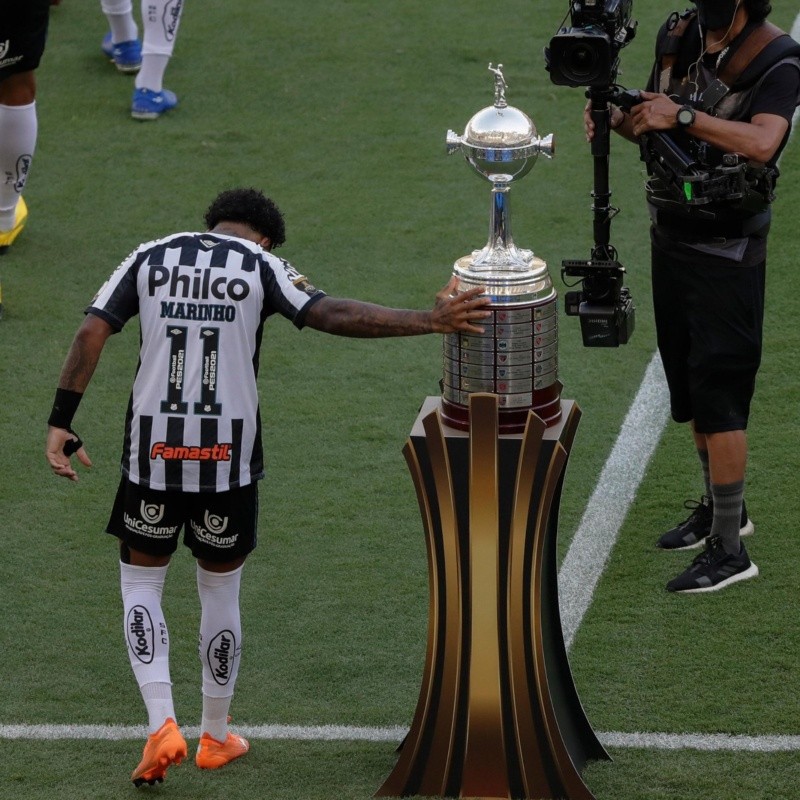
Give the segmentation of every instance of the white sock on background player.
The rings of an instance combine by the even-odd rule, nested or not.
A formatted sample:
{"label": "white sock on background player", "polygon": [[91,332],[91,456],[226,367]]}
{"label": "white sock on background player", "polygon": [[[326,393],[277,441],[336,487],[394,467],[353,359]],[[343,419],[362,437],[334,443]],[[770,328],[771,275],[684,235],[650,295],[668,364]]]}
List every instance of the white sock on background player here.
{"label": "white sock on background player", "polygon": [[26,182],[37,138],[38,125],[35,101],[27,105],[13,106],[0,104],[0,129],[2,133],[0,140],[0,231],[8,231],[14,228],[15,209]]}
{"label": "white sock on background player", "polygon": [[207,733],[220,742],[226,741],[228,730],[227,719],[238,673],[241,648],[241,622],[239,600],[242,567],[228,573],[216,573],[205,570],[197,564],[197,583],[201,606],[199,653],[202,665],[203,710],[200,733]]}
{"label": "white sock on background player", "polygon": [[149,733],[157,731],[168,717],[175,719],[169,664],[169,637],[161,605],[161,599],[168,567],[144,567],[131,565],[120,562],[121,590],[123,602],[125,634],[130,662],[148,713]]}
{"label": "white sock on background player", "polygon": [[142,66],[135,80],[136,87],[158,92],[162,90],[164,73],[173,51],[183,8],[183,0],[142,0],[143,43],[142,52]]}
{"label": "white sock on background player", "polygon": [[101,0],[101,8],[106,17],[111,31],[113,44],[117,44],[134,40],[138,38],[138,29],[134,19],[131,0]]}

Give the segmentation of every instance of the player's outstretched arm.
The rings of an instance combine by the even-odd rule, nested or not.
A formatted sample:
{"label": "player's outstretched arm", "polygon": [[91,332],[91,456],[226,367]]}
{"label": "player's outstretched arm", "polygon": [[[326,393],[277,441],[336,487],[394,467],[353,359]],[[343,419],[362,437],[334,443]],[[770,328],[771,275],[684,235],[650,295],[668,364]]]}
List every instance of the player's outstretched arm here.
{"label": "player's outstretched arm", "polygon": [[355,300],[325,297],[314,303],[306,315],[305,322],[309,327],[336,335],[369,338],[460,332],[482,333],[483,329],[479,323],[490,315],[488,308],[491,299],[482,296],[483,289],[479,287],[455,295],[457,282],[454,277],[436,296],[436,303],[431,311],[423,311],[396,309]]}
{"label": "player's outstretched arm", "polygon": [[89,313],[76,333],[62,369],[55,399],[48,424],[48,432],[46,444],[46,458],[55,475],[78,481],[78,476],[71,463],[71,454],[75,454],[84,466],[91,467],[91,461],[79,438],[72,429],[72,419],[95,370],[105,343],[114,330],[108,323]]}

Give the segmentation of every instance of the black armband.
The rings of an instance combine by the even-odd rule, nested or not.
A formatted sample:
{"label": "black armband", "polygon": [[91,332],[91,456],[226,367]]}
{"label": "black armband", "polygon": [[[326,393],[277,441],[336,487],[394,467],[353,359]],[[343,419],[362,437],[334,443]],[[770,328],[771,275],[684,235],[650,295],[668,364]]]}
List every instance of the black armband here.
{"label": "black armband", "polygon": [[71,425],[75,414],[81,401],[83,393],[59,388],[56,391],[52,409],[48,421],[48,425],[67,430],[71,430]]}

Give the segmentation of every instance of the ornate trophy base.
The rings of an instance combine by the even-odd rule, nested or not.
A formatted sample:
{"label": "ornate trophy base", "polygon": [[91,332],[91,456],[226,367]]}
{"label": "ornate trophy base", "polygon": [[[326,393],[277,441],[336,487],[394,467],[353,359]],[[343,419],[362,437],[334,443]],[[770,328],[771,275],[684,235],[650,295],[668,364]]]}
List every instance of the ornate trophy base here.
{"label": "ornate trophy base", "polygon": [[[560,421],[562,413],[560,394],[562,387],[559,381],[545,389],[533,391],[531,406],[518,409],[500,407],[498,411],[499,417],[499,434],[519,433],[525,430],[527,422],[529,411],[533,411],[549,427],[556,424]],[[450,402],[443,398],[441,406],[441,414],[443,422],[447,425],[462,431],[469,431],[469,408],[467,404]],[[468,395],[465,400],[468,404]]]}
{"label": "ornate trophy base", "polygon": [[469,430],[469,398],[474,393],[491,393],[498,396],[501,434],[524,432],[530,409],[549,426],[556,424],[561,416],[560,392],[562,387],[558,380],[558,330],[557,297],[548,273],[546,263],[528,251],[520,251],[515,248],[515,252],[526,257],[521,266],[499,268],[492,274],[474,268],[475,255],[462,258],[455,263],[454,272],[461,290],[481,285],[490,301],[491,316],[481,322],[483,334],[450,333],[443,337],[442,413],[446,423],[460,430]]}
{"label": "ornate trophy base", "polygon": [[440,398],[427,398],[404,450],[415,486],[425,530],[430,582],[428,644],[420,694],[410,731],[401,747],[395,768],[377,792],[377,796],[440,796],[468,798],[560,798],[564,800],[595,800],[579,774],[588,759],[609,759],[586,718],[574,686],[561,629],[557,590],[556,531],[563,474],[581,413],[574,401],[564,400],[561,422],[548,428],[542,419],[529,412],[524,434],[500,435],[498,396],[478,393],[469,397],[469,433],[443,426]]}

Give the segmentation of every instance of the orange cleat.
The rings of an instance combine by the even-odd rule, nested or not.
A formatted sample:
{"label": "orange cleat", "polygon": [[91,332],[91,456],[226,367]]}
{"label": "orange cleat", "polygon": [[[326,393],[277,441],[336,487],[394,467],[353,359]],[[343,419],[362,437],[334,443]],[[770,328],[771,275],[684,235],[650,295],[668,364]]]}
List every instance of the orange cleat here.
{"label": "orange cleat", "polygon": [[187,755],[187,745],[174,719],[168,718],[158,731],[150,735],[145,746],[141,762],[130,777],[136,788],[144,784],[153,785],[163,781],[168,767],[179,764]]}
{"label": "orange cleat", "polygon": [[248,741],[242,736],[229,732],[225,742],[220,742],[206,733],[201,736],[195,759],[196,766],[203,769],[217,769],[246,754],[250,746]]}

